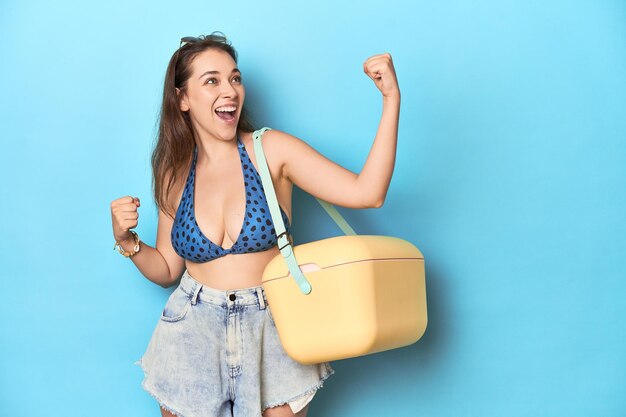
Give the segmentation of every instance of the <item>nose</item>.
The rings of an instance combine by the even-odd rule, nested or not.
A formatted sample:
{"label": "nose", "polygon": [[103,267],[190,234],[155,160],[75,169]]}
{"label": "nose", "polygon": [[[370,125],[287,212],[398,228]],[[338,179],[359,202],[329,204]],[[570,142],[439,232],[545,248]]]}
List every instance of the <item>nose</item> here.
{"label": "nose", "polygon": [[221,83],[221,95],[225,97],[236,97],[238,94],[237,90],[234,87],[234,86],[227,82],[225,83]]}

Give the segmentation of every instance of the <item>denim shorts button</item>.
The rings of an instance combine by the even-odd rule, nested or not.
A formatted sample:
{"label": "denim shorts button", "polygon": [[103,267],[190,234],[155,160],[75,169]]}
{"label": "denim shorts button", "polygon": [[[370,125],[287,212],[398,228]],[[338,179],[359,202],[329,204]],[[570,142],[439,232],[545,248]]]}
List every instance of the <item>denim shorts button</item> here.
{"label": "denim shorts button", "polygon": [[230,295],[229,297],[231,301],[234,301],[236,299],[236,295],[234,294],[230,294]]}

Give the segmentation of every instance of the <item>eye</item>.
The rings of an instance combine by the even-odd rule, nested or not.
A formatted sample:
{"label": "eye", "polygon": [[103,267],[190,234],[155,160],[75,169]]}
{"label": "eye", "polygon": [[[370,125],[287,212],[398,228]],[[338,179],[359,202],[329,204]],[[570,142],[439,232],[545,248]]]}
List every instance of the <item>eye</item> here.
{"label": "eye", "polygon": [[205,84],[212,84],[218,81],[217,80],[216,78],[208,78],[205,82]]}
{"label": "eye", "polygon": [[242,78],[239,74],[238,76],[234,76],[232,79],[233,81],[237,83],[241,83],[242,82]]}

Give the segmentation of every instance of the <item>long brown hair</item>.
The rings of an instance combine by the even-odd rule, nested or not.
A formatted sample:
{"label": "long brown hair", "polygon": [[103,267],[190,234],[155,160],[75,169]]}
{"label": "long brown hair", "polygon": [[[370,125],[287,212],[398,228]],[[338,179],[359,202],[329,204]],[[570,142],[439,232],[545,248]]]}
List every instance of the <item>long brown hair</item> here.
{"label": "long brown hair", "polygon": [[[201,36],[190,41],[179,48],[171,57],[165,75],[163,98],[159,119],[159,129],[151,159],[153,175],[152,184],[155,203],[165,214],[174,219],[175,215],[174,207],[168,197],[173,187],[186,172],[182,171],[191,163],[195,144],[194,131],[189,114],[180,110],[176,87],[184,94],[187,82],[191,75],[191,64],[194,58],[200,53],[211,48],[222,50],[228,53],[237,64],[237,52],[221,31],[216,31],[207,36]],[[245,105],[243,105],[237,129],[244,132],[252,132],[256,129]],[[164,185],[166,174],[170,180]]]}

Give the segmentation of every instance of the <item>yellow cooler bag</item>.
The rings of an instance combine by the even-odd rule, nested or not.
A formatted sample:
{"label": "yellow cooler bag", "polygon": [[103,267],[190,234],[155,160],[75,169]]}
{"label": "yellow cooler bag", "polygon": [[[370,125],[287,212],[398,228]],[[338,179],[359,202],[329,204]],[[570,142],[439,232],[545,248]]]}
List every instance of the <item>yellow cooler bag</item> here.
{"label": "yellow cooler bag", "polygon": [[360,356],[410,345],[423,335],[427,322],[424,258],[420,251],[408,241],[395,237],[371,235],[357,235],[333,205],[317,199],[346,235],[302,244],[294,247],[285,229],[261,143],[262,133],[270,128],[263,128],[253,133],[255,153],[263,185],[278,238],[278,243],[281,254],[272,259],[264,270],[262,284],[267,296],[269,307],[283,347],[290,357],[303,364],[311,364]]}

